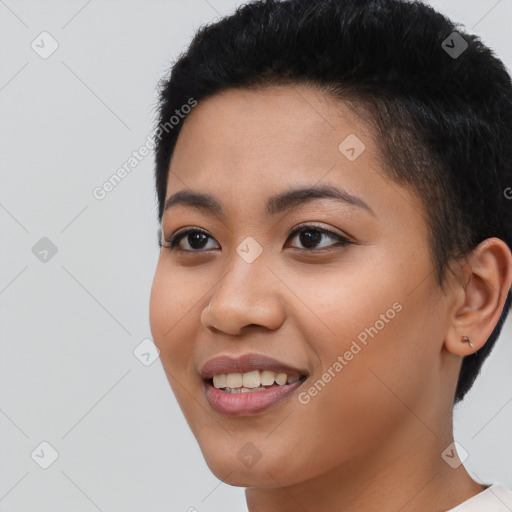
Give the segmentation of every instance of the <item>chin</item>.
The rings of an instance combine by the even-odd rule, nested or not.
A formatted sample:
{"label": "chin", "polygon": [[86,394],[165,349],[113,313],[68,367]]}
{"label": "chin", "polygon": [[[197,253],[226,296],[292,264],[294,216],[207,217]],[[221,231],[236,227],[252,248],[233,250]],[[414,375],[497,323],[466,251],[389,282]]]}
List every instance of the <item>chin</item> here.
{"label": "chin", "polygon": [[220,448],[216,445],[209,448],[201,448],[206,463],[211,472],[220,480],[229,485],[239,487],[266,487],[271,488],[283,485],[291,485],[297,483],[301,480],[290,465],[291,456],[285,456],[275,459],[276,452],[271,458],[262,453],[259,459],[255,452],[251,460],[251,450],[250,445],[241,450],[237,448],[230,448],[226,446]]}

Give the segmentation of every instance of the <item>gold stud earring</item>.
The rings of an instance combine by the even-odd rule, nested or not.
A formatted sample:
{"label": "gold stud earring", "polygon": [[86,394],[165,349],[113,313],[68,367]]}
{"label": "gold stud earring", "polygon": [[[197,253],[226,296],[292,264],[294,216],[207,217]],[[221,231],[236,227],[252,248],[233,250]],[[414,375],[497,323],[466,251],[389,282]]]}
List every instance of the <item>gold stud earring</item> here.
{"label": "gold stud earring", "polygon": [[467,336],[462,336],[461,339],[462,342],[467,343],[468,343],[471,348],[473,348],[473,345],[470,340]]}

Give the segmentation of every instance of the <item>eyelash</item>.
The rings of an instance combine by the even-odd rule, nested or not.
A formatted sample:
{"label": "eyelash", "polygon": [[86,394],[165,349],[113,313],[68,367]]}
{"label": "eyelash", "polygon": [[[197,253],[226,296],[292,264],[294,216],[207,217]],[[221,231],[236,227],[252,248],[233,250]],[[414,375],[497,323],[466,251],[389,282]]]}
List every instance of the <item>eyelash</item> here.
{"label": "eyelash", "polygon": [[[210,250],[208,249],[196,249],[192,250],[186,249],[181,249],[177,246],[184,237],[191,233],[204,233],[209,239],[213,238],[204,230],[197,228],[190,228],[169,237],[165,237],[165,242],[169,245],[163,245],[159,242],[160,247],[166,248],[170,250],[175,250],[187,253],[200,253]],[[345,237],[323,227],[312,225],[301,225],[294,229],[290,234],[288,239],[294,238],[296,234],[302,231],[316,231],[327,236],[338,240],[340,245],[344,247],[353,243]],[[306,252],[324,252],[330,249],[325,247],[320,249],[297,249]]]}

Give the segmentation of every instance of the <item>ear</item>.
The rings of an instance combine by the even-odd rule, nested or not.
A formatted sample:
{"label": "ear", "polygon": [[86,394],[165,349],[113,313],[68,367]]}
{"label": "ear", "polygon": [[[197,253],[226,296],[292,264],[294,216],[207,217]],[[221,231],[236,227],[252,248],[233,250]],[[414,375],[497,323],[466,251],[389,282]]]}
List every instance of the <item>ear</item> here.
{"label": "ear", "polygon": [[[454,354],[463,356],[476,352],[484,345],[493,331],[501,315],[508,294],[512,284],[512,252],[505,242],[497,238],[490,238],[481,242],[470,254],[458,274],[460,278],[457,283],[452,285],[451,292],[454,298],[453,305],[449,318],[450,326],[445,339],[445,346],[448,351]],[[472,346],[461,338],[465,336],[470,339]]]}

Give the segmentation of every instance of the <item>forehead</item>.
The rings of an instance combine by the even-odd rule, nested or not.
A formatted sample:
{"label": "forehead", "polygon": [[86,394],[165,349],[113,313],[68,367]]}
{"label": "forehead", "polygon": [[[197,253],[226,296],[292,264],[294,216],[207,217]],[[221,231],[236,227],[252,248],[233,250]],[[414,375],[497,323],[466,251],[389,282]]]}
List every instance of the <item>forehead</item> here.
{"label": "forehead", "polygon": [[[358,133],[363,139],[370,139],[372,135],[367,124],[351,111],[347,104],[314,87],[296,84],[292,85],[271,86],[254,90],[244,89],[229,89],[199,102],[192,112],[187,117],[178,140],[188,131],[193,130],[195,135],[201,137],[201,144],[207,144],[211,141],[217,143],[222,142],[232,148],[240,147],[248,150],[252,146],[257,147],[263,143],[268,144],[269,149],[278,148],[285,151],[288,146],[299,142],[303,150],[310,149],[314,151],[322,145],[320,139],[324,139],[324,147],[333,140],[328,135],[334,136],[334,143],[341,137],[340,128],[351,133]],[[304,142],[311,142],[309,146],[304,146]],[[229,138],[221,136],[229,133]]]}
{"label": "forehead", "polygon": [[170,166],[172,173],[186,172],[189,178],[198,178],[207,167],[210,180],[222,173],[233,173],[233,178],[242,174],[276,179],[285,178],[285,182],[305,175],[313,170],[325,173],[334,166],[345,165],[347,172],[361,167],[355,160],[351,161],[340,150],[340,144],[347,140],[355,142],[357,152],[364,150],[364,160],[374,159],[378,160],[369,126],[359,118],[343,103],[312,87],[301,85],[267,87],[259,90],[231,89],[199,102],[183,123]]}

